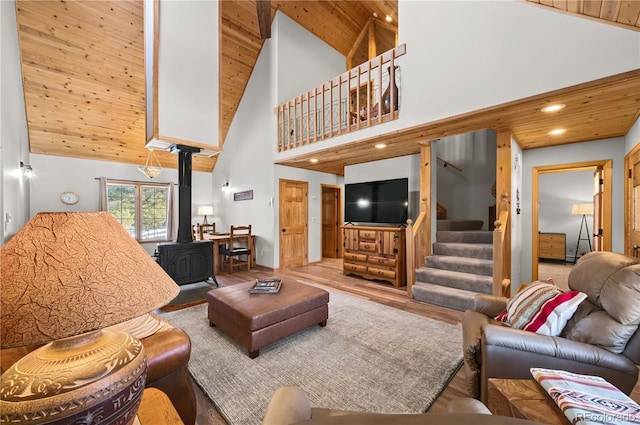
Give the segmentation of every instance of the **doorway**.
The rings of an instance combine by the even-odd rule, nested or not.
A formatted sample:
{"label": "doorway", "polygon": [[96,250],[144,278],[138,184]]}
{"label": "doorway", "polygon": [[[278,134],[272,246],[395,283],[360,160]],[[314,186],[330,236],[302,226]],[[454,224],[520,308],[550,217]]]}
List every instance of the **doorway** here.
{"label": "doorway", "polygon": [[342,202],[342,190],[341,186],[326,185],[322,184],[321,187],[321,248],[322,258],[342,258],[342,248],[340,226],[342,222],[342,212],[341,208]]}
{"label": "doorway", "polygon": [[279,268],[284,269],[294,267],[303,266],[308,264],[308,183],[303,181],[299,181],[279,179],[279,214],[280,234],[279,241],[280,251]]}
{"label": "doorway", "polygon": [[[540,176],[545,174],[589,171],[593,177],[593,190],[590,195],[590,199],[584,201],[593,205],[594,210],[592,214],[594,218],[588,238],[594,237],[594,241],[591,245],[594,250],[610,251],[612,243],[611,239],[612,217],[611,207],[612,191],[612,161],[608,160],[536,167],[533,168],[532,193],[532,279],[536,281],[539,277],[540,239]],[[580,239],[575,250],[580,250]],[[567,240],[567,246],[576,241]]]}
{"label": "doorway", "polygon": [[625,165],[626,175],[625,181],[624,212],[625,234],[625,254],[637,257],[640,257],[640,144],[637,144],[625,157]]}

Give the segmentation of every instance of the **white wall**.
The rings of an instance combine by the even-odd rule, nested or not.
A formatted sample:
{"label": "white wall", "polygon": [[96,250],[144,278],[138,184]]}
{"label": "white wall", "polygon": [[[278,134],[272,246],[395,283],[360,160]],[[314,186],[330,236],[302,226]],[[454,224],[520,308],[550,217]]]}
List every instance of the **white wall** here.
{"label": "white wall", "polygon": [[22,174],[20,168],[20,161],[29,164],[29,154],[24,97],[20,64],[20,56],[18,43],[15,4],[12,0],[0,1],[0,50],[1,54],[0,69],[0,186],[2,190],[0,197],[0,221],[2,228],[0,235],[0,245],[17,232],[29,220],[29,182]]}
{"label": "white wall", "polygon": [[[276,156],[276,125],[273,111],[278,103],[276,99],[290,97],[338,74],[345,70],[345,58],[283,14],[277,13],[272,26],[272,38],[265,41],[227,136],[223,150],[218,159],[213,174],[213,194],[217,229],[225,230],[231,225],[252,224],[252,232],[256,234],[256,260],[259,265],[275,268],[279,267],[278,179],[285,178],[309,182],[309,262],[320,260],[320,224],[312,220],[319,217],[320,183],[339,184],[340,180],[337,176],[284,167],[275,167],[273,163]],[[253,190],[253,200],[233,202],[233,192]],[[223,193],[220,189],[223,183],[229,181],[231,189],[230,193]]]}
{"label": "white wall", "polygon": [[399,43],[406,43],[408,53],[397,60],[402,70],[400,119],[280,154],[282,158],[302,154],[320,148],[337,146],[347,142],[417,125],[589,81],[637,69],[640,62],[640,33],[603,23],[543,9],[518,1],[423,1],[399,0]]}
{"label": "white wall", "polygon": [[158,86],[158,122],[160,135],[201,143],[217,147],[219,134],[218,81],[218,1],[181,0],[183,1],[162,0],[160,4]]}
{"label": "white wall", "polygon": [[[539,175],[539,214],[538,227],[540,232],[555,233],[564,233],[566,237],[565,255],[568,261],[574,261],[578,236],[582,239],[589,239],[594,232],[593,225],[593,216],[587,216],[588,234],[583,230],[580,236],[580,230],[582,222],[582,215],[572,215],[571,211],[574,203],[593,203],[593,171],[585,170],[572,172],[547,173]],[[589,252],[589,243],[581,240],[578,254],[584,251]]]}
{"label": "white wall", "polygon": [[[624,160],[625,138],[614,138],[582,143],[578,145],[565,145],[553,147],[528,150],[523,152],[523,188],[522,218],[523,222],[521,235],[523,242],[521,251],[522,277],[525,281],[531,281],[531,264],[532,248],[531,244],[532,224],[531,206],[532,198],[532,178],[533,168],[539,166],[566,164],[590,161],[607,160],[612,159],[612,252],[623,252],[624,238],[623,196],[624,188]],[[571,190],[567,190],[566,197],[572,196]]]}
{"label": "white wall", "polygon": [[[99,181],[95,179],[100,177],[147,182],[178,183],[178,174],[176,169],[164,169],[161,175],[151,181],[139,171],[135,165],[103,161],[91,160],[32,154],[31,159],[36,176],[31,182],[31,202],[30,217],[39,212],[72,211],[97,211],[99,207]],[[211,178],[210,173],[194,172],[192,178],[192,223],[202,222],[202,217],[196,215],[198,205],[211,205]],[[60,194],[65,191],[73,191],[79,194],[80,198],[79,202],[74,205],[63,204],[60,199]],[[155,248],[156,244],[141,244],[148,251],[152,253]]]}
{"label": "white wall", "polygon": [[496,204],[496,200],[491,193],[491,188],[496,181],[496,135],[494,130],[484,130],[445,138],[433,143],[436,148],[437,156],[451,163],[463,171],[459,171],[450,166],[445,167],[441,161],[433,162],[437,167],[437,202],[447,208],[447,219],[478,219],[484,221],[483,229],[488,230],[488,207]]}

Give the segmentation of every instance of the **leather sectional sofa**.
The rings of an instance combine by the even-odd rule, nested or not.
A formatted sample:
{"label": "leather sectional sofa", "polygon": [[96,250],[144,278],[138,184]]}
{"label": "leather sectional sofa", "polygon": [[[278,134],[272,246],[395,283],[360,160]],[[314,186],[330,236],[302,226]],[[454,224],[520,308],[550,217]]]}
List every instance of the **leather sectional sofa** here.
{"label": "leather sectional sofa", "polygon": [[382,414],[339,410],[311,407],[310,401],[306,394],[299,387],[280,387],[273,394],[263,419],[262,425],[325,424],[372,425],[376,424],[413,425],[457,425],[461,424],[476,425],[500,425],[537,424],[537,422],[500,416],[492,416],[489,410],[479,401],[469,398],[462,398],[454,399],[449,402],[445,413],[403,414]]}
{"label": "leather sectional sofa", "polygon": [[558,337],[508,327],[494,318],[505,310],[508,299],[486,295],[476,295],[474,311],[468,309],[463,316],[463,343],[464,365],[470,396],[487,402],[487,384],[489,378],[521,379],[532,379],[530,368],[535,367],[564,370],[580,374],[601,376],[628,395],[637,383],[640,358],[640,259],[622,254],[609,252],[592,252],[580,258],[569,274],[568,285],[571,290],[586,293],[587,297],[579,306]]}

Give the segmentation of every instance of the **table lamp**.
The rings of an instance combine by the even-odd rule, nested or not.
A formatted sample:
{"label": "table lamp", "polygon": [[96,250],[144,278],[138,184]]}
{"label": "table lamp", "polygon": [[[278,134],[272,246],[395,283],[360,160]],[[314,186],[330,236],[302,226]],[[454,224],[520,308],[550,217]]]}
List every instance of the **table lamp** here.
{"label": "table lamp", "polygon": [[207,219],[207,215],[213,215],[213,207],[211,206],[200,206],[197,211],[197,215],[204,216],[203,224],[208,224]]}
{"label": "table lamp", "polygon": [[38,213],[0,249],[0,349],[46,344],[22,358],[0,377],[0,422],[34,424],[100,424],[123,425],[133,423],[144,389],[146,374],[146,357],[142,343],[125,332],[102,329],[139,316],[165,305],[178,294],[180,288],[108,212],[73,212],[69,213]]}

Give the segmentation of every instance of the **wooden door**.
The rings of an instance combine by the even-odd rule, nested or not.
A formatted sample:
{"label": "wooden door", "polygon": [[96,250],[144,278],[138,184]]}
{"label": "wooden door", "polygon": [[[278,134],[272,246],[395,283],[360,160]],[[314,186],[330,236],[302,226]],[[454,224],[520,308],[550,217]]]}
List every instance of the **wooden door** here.
{"label": "wooden door", "polygon": [[598,166],[594,172],[594,184],[593,207],[593,220],[592,227],[593,235],[588,235],[593,238],[593,251],[603,251],[603,203],[602,201],[603,197],[604,175],[603,167]]}
{"label": "wooden door", "polygon": [[280,179],[279,186],[280,258],[280,263],[279,265],[281,269],[300,266],[307,265],[308,261],[308,183],[306,182]]}
{"label": "wooden door", "polygon": [[625,201],[625,234],[626,238],[625,247],[625,253],[636,257],[640,257],[640,143],[625,157],[626,180]]}
{"label": "wooden door", "polygon": [[341,220],[340,207],[341,199],[340,188],[336,187],[322,185],[321,208],[321,232],[322,258],[341,258],[341,249],[339,228]]}

